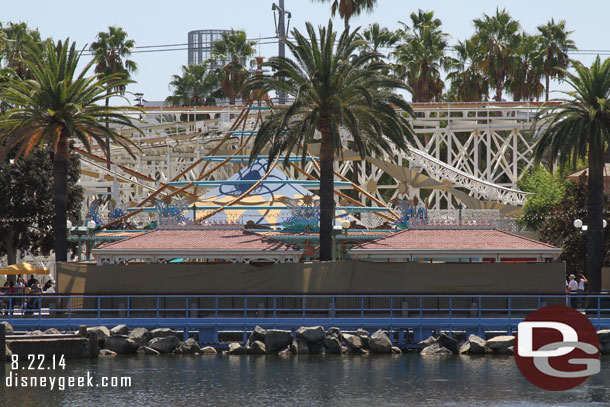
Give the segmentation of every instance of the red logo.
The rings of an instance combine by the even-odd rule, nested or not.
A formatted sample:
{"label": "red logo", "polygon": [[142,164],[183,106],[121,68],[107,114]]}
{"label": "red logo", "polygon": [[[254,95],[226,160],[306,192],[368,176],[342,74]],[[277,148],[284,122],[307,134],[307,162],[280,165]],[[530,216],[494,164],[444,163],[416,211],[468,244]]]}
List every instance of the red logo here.
{"label": "red logo", "polygon": [[514,356],[519,369],[526,379],[539,388],[554,391],[567,390],[582,384],[589,376],[600,372],[599,351],[599,340],[595,329],[587,317],[574,309],[564,306],[547,306],[529,314],[525,320],[518,325],[518,331],[514,343]]}

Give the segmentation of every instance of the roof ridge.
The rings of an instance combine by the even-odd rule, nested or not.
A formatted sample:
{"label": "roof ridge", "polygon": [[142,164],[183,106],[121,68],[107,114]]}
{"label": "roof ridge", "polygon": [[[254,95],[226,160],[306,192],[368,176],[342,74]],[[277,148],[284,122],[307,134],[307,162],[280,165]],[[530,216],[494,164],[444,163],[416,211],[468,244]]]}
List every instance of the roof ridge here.
{"label": "roof ridge", "polygon": [[501,232],[508,235],[516,237],[535,243],[545,245],[551,248],[557,248],[557,247],[541,241],[533,239],[514,233],[499,229],[492,229]]}
{"label": "roof ridge", "polygon": [[158,229],[151,229],[153,230],[142,231],[142,233],[134,233],[133,236],[130,236],[123,239],[116,240],[100,246],[96,248],[106,248],[115,244],[129,240],[133,239],[134,238],[143,236],[150,233],[158,231]]}

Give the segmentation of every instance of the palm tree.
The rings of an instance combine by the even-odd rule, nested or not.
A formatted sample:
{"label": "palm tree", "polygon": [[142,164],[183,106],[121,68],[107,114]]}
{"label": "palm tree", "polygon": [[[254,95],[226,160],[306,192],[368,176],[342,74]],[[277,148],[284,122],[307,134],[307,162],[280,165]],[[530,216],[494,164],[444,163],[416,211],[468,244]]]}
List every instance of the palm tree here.
{"label": "palm tree", "polygon": [[487,100],[489,92],[489,82],[487,77],[482,74],[480,67],[482,59],[481,55],[477,52],[478,49],[472,40],[470,39],[464,41],[460,41],[453,47],[457,57],[449,59],[447,78],[451,83],[450,94],[456,101],[465,102],[471,102]]}
{"label": "palm tree", "polygon": [[8,26],[0,28],[0,43],[1,47],[0,52],[4,61],[4,65],[13,69],[19,77],[24,78],[29,75],[27,68],[23,60],[25,47],[31,46],[36,43],[40,42],[40,35],[38,31],[29,29],[26,23],[15,23],[9,22]]}
{"label": "palm tree", "polygon": [[211,61],[206,61],[201,64],[182,66],[182,75],[173,75],[172,80],[168,86],[173,90],[173,95],[166,97],[166,102],[173,106],[191,106],[214,105],[216,100],[212,94],[217,87],[218,81],[211,66]]}
{"label": "palm tree", "polygon": [[473,20],[476,32],[473,38],[483,57],[481,64],[481,68],[484,74],[488,76],[491,84],[496,91],[495,100],[501,102],[506,80],[512,72],[513,67],[512,65],[514,53],[518,43],[519,38],[518,33],[520,27],[519,23],[510,16],[504,9],[501,11],[497,8],[495,16],[489,16],[483,13],[483,18]]}
{"label": "palm tree", "polygon": [[376,4],[376,0],[315,0],[319,2],[332,2],[331,7],[331,15],[334,17],[339,11],[340,18],[344,19],[345,29],[349,29],[349,21],[352,16],[357,16],[361,14],[365,11],[369,12],[373,10]]}
{"label": "palm tree", "polygon": [[124,111],[141,112],[136,108],[123,108],[99,105],[108,95],[115,96],[121,93],[116,89],[129,83],[123,76],[98,74],[88,77],[84,77],[95,61],[91,61],[78,75],[76,70],[81,54],[73,43],[59,41],[55,45],[51,40],[47,40],[38,47],[27,47],[24,62],[31,75],[31,81],[16,77],[0,86],[0,99],[12,106],[0,119],[0,135],[7,140],[5,147],[0,155],[0,159],[4,159],[9,151],[17,147],[17,157],[29,154],[36,146],[51,145],[54,149],[53,165],[55,217],[54,221],[55,239],[55,253],[57,261],[67,261],[67,251],[66,215],[67,207],[67,164],[69,153],[69,143],[72,138],[78,140],[90,151],[89,136],[104,148],[106,136],[129,150],[130,142],[113,128],[108,128],[99,122],[106,120],[113,125],[135,128],[129,117],[125,116]]}
{"label": "palm tree", "polygon": [[393,46],[399,39],[399,35],[396,33],[389,30],[385,27],[380,27],[379,23],[369,24],[368,28],[363,31],[362,38],[367,42],[363,45],[362,49],[369,52],[378,53],[380,49]]}
{"label": "palm tree", "polygon": [[310,22],[306,24],[308,38],[295,29],[291,32],[296,42],[286,42],[295,59],[280,57],[271,58],[265,65],[276,71],[273,77],[253,77],[249,85],[250,89],[281,90],[294,97],[294,103],[289,107],[275,111],[266,118],[258,131],[251,153],[252,160],[264,149],[269,148],[270,161],[284,150],[288,154],[301,152],[305,160],[309,144],[320,136],[320,260],[331,260],[332,232],[335,214],[333,165],[336,154],[342,154],[343,143],[339,130],[343,127],[351,133],[357,150],[362,157],[372,152],[386,151],[391,154],[392,144],[400,149],[405,149],[408,141],[414,140],[414,134],[407,118],[414,114],[408,103],[400,96],[394,93],[394,89],[409,89],[406,85],[396,78],[383,74],[384,63],[375,60],[376,54],[356,52],[363,44],[356,31],[344,30],[337,42],[337,33],[333,31],[332,20],[327,27],[319,27],[319,37]]}
{"label": "palm tree", "polygon": [[549,101],[550,78],[562,80],[564,76],[564,70],[568,67],[570,60],[567,52],[577,49],[574,42],[569,37],[573,31],[566,31],[565,26],[565,19],[556,24],[552,18],[546,25],[541,25],[537,27],[545,53],[544,60],[544,73],[546,81],[546,101]]}
{"label": "palm tree", "polygon": [[543,74],[543,63],[544,51],[541,46],[540,36],[533,36],[523,33],[519,39],[511,65],[513,67],[512,72],[507,81],[507,88],[513,95],[513,100],[517,101],[526,100],[538,100],[544,91],[544,87],[541,82]]}
{"label": "palm tree", "polygon": [[219,69],[219,74],[224,77],[221,83],[221,88],[224,94],[229,100],[229,105],[234,105],[237,95],[246,96],[243,94],[245,81],[249,75],[249,73],[245,66],[247,59],[255,54],[255,42],[247,40],[245,31],[237,31],[232,29],[230,33],[223,33],[221,40],[213,43],[212,55],[216,63],[220,63],[224,65]]}
{"label": "palm tree", "polygon": [[571,62],[576,73],[562,72],[567,82],[573,89],[564,93],[570,99],[560,99],[561,104],[545,106],[541,109],[532,128],[541,129],[535,148],[535,158],[539,161],[548,153],[563,165],[571,163],[575,166],[578,159],[588,159],[587,236],[587,248],[586,267],[591,290],[598,293],[601,289],[601,269],[604,255],[603,242],[602,210],[604,205],[603,184],[604,153],[610,142],[610,58],[601,63],[599,55],[589,69],[579,62]]}
{"label": "palm tree", "polygon": [[440,19],[434,17],[433,11],[425,12],[420,9],[417,13],[411,13],[412,30],[402,22],[403,28],[398,32],[405,42],[397,46],[393,54],[397,61],[398,74],[405,79],[413,91],[413,102],[427,102],[440,100],[444,86],[440,72],[441,68],[448,68],[450,60],[445,54],[448,35],[439,28],[442,24]]}

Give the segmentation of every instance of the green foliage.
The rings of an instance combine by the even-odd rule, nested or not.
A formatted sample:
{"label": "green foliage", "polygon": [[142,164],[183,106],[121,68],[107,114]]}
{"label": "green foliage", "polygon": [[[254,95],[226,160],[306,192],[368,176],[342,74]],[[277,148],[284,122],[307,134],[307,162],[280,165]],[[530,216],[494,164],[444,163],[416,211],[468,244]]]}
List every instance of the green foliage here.
{"label": "green foliage", "polygon": [[96,63],[95,72],[110,75],[116,74],[118,81],[115,88],[124,93],[126,84],[121,80],[129,79],[131,73],[137,71],[137,65],[134,61],[127,59],[131,54],[132,49],[136,46],[133,39],[127,39],[128,34],[121,27],[109,26],[107,32],[99,32],[96,41],[91,44],[91,49],[94,53],[96,58]]}
{"label": "green foliage", "polygon": [[182,66],[182,75],[173,75],[172,80],[168,86],[174,91],[172,95],[166,98],[166,102],[173,106],[193,106],[216,105],[215,91],[219,85],[219,81],[217,76],[211,65],[212,61],[206,61],[200,64],[194,65]]}
{"label": "green foliage", "polygon": [[214,43],[212,49],[213,61],[218,64],[225,64],[217,70],[217,76],[223,78],[220,82],[220,88],[231,105],[235,104],[237,96],[246,97],[247,93],[244,88],[246,80],[249,76],[249,72],[245,66],[247,59],[254,55],[255,51],[255,42],[247,40],[245,31],[237,31],[232,29],[230,33],[223,33],[221,40]]}
{"label": "green foliage", "polygon": [[547,215],[551,212],[552,208],[562,201],[565,191],[566,186],[568,182],[559,174],[552,174],[539,165],[534,168],[529,170],[522,178],[518,184],[519,189],[528,192],[533,192],[534,195],[529,196],[519,219],[519,223],[533,229],[538,229],[544,225],[544,221]]}
{"label": "green foliage", "polygon": [[320,2],[331,2],[331,15],[334,16],[338,13],[344,21],[346,30],[349,26],[349,21],[352,16],[357,16],[366,11],[371,12],[374,8],[376,4],[377,0],[314,0]]}

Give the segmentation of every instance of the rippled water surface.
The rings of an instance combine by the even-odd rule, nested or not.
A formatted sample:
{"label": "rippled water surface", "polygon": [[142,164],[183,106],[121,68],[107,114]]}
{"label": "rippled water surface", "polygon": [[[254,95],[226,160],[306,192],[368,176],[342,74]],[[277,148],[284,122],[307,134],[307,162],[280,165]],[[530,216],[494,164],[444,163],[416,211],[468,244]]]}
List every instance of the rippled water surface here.
{"label": "rippled water surface", "polygon": [[66,370],[26,371],[13,371],[13,375],[77,376],[90,374],[97,385],[103,376],[130,376],[132,381],[130,388],[97,388],[54,390],[42,388],[6,388],[6,377],[11,371],[10,363],[1,366],[0,406],[154,406],[216,405],[279,406],[541,406],[606,406],[610,404],[610,358],[602,358],[602,371],[577,388],[564,392],[546,392],[531,385],[521,376],[512,357],[486,356],[479,357],[455,356],[424,356],[410,354],[401,356],[303,356],[287,358],[276,356],[224,356],[102,357],[93,361],[68,360]]}

